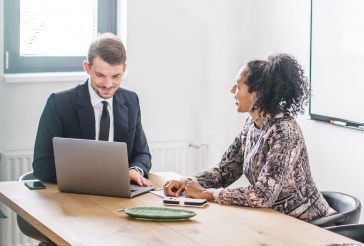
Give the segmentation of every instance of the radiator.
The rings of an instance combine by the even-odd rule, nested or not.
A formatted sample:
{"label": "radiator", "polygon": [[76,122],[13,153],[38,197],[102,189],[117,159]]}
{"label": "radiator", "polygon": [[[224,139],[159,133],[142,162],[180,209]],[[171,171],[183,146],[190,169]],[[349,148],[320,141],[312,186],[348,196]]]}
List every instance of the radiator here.
{"label": "radiator", "polygon": [[150,152],[152,157],[152,165],[151,172],[175,172],[184,176],[189,176],[196,172],[206,168],[207,154],[207,144],[200,144],[199,142],[195,142],[191,144],[185,140],[180,142],[169,142],[153,143],[149,143]]}
{"label": "radiator", "polygon": [[[175,172],[186,176],[190,175],[199,170],[206,168],[206,151],[207,145],[196,143],[190,144],[186,141],[182,141],[180,142],[171,142],[149,143],[149,146],[152,157],[152,167],[151,172]],[[33,150],[27,151],[0,152],[1,156],[0,175],[1,181],[14,181],[18,179],[18,177],[25,173],[32,171]],[[39,242],[28,237],[22,234],[18,228],[16,220],[16,215],[13,211],[3,204],[0,203],[0,209],[9,219],[0,219],[1,225],[0,231],[2,240],[2,246],[14,246],[37,245]],[[198,150],[202,146],[202,151]]]}
{"label": "radiator", "polygon": [[166,142],[162,143],[149,143],[150,152],[152,157],[152,167],[150,172],[175,172],[181,174],[185,176],[188,175],[188,169],[187,164],[189,144],[188,142]]}
{"label": "radiator", "polygon": [[[0,174],[1,181],[16,181],[18,177],[25,173],[32,171],[33,149],[28,151],[23,151],[1,152],[1,159]],[[38,245],[39,241],[37,241],[26,236],[19,230],[16,219],[16,214],[8,207],[1,203],[0,210],[9,218],[0,220],[1,224],[0,238],[2,239],[2,246],[19,246]]]}

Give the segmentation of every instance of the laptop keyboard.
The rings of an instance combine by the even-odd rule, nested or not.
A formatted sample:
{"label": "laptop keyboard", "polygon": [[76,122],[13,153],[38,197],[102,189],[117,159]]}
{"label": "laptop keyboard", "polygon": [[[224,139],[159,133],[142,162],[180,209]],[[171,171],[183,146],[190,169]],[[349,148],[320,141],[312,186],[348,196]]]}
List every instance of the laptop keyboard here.
{"label": "laptop keyboard", "polygon": [[138,190],[136,190],[131,190],[131,192],[134,192]]}

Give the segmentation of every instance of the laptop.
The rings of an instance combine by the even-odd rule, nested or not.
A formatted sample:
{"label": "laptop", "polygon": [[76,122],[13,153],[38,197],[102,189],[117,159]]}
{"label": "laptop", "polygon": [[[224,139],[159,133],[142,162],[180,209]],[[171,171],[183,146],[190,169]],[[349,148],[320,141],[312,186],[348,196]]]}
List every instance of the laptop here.
{"label": "laptop", "polygon": [[64,138],[59,138],[55,137],[53,140],[53,147],[58,187],[59,191],[64,192],[97,195],[118,197],[125,198],[131,198],[146,193],[156,188],[149,186],[142,187],[130,183],[128,158],[127,151],[127,145],[123,142],[114,142]]}

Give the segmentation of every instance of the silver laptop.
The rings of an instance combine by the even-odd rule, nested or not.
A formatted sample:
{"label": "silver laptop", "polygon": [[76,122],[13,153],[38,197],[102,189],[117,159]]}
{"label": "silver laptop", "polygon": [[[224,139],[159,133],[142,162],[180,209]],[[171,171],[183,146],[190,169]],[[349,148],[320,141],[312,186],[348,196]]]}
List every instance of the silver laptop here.
{"label": "silver laptop", "polygon": [[79,139],[53,138],[53,144],[57,181],[59,191],[64,192],[87,194],[95,195],[112,196],[126,198],[131,198],[149,191],[155,189],[155,187],[142,187],[134,184],[130,184],[127,148],[126,143],[120,142],[113,142]]}

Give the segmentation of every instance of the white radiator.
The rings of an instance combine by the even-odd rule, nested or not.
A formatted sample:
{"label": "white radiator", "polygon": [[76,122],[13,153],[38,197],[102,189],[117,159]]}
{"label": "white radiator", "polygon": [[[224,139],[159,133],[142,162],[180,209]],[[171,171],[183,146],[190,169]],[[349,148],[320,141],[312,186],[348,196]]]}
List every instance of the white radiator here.
{"label": "white radiator", "polygon": [[[23,151],[1,152],[1,159],[0,174],[1,181],[15,181],[23,174],[32,171],[33,149],[28,151]],[[2,246],[19,246],[34,245],[38,245],[39,241],[34,240],[26,236],[19,230],[16,219],[16,215],[11,209],[4,205],[5,204],[0,203],[0,210],[9,218],[0,220],[1,224],[0,238],[2,239]]]}
{"label": "white radiator", "polygon": [[152,156],[152,167],[150,172],[175,172],[187,176],[188,174],[188,168],[187,164],[188,156],[189,142],[164,142],[162,143],[149,143],[150,152]]}
{"label": "white radiator", "polygon": [[[199,170],[206,168],[206,145],[197,143],[196,142],[191,145],[186,141],[182,141],[180,142],[172,142],[150,143],[149,146],[152,157],[152,167],[151,172],[175,172],[186,176],[190,175]],[[1,181],[15,181],[23,174],[32,171],[33,150],[27,151],[0,152],[1,156],[0,175]],[[0,203],[0,209],[9,219],[0,219],[0,239],[2,238],[2,246],[15,246],[38,245],[38,241],[32,239],[22,234],[17,225],[16,218],[16,214],[4,204]],[[198,149],[202,146],[202,151],[189,148],[191,147]],[[202,163],[199,165],[196,163]]]}
{"label": "white radiator", "polygon": [[191,144],[185,140],[180,142],[169,142],[153,143],[149,143],[150,152],[152,156],[152,165],[151,172],[175,172],[184,176],[189,176],[196,172],[201,170],[206,169],[207,153],[207,144],[200,144],[199,142],[195,142]]}

